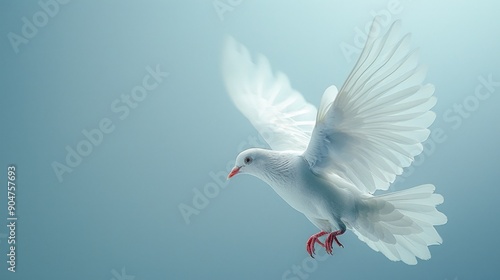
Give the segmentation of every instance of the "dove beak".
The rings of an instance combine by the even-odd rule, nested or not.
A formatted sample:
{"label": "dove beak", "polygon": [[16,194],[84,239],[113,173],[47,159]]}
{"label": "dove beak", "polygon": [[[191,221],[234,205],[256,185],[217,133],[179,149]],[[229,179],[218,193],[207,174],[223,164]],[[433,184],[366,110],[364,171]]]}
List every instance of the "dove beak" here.
{"label": "dove beak", "polygon": [[236,175],[240,171],[241,167],[237,166],[235,166],[230,172],[227,177],[227,179],[229,179]]}

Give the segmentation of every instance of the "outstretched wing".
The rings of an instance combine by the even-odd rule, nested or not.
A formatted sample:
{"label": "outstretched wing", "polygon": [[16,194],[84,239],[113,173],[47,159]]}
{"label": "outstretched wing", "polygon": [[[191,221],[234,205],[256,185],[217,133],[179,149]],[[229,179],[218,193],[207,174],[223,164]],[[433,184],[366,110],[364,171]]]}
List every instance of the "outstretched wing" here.
{"label": "outstretched wing", "polygon": [[247,49],[229,36],[226,40],[223,55],[222,72],[226,88],[232,100],[236,106],[258,131],[273,150],[289,150],[301,152],[305,151],[315,125],[316,108],[305,101],[302,95],[291,87],[287,77],[281,73],[274,74],[267,59],[260,55],[254,63]]}
{"label": "outstretched wing", "polygon": [[314,173],[320,174],[335,173],[353,182],[361,191],[371,193],[378,189],[386,190],[405,167],[409,166],[416,155],[420,154],[423,149],[421,142],[425,141],[429,135],[428,127],[434,122],[435,114],[429,110],[436,104],[433,85],[421,85],[426,71],[418,64],[417,51],[410,49],[410,34],[400,35],[400,21],[395,21],[386,33],[382,34],[380,26],[375,17],[365,46],[354,68],[334,100],[330,97],[335,89],[329,88],[325,93],[317,118],[317,123],[310,143],[304,155]]}

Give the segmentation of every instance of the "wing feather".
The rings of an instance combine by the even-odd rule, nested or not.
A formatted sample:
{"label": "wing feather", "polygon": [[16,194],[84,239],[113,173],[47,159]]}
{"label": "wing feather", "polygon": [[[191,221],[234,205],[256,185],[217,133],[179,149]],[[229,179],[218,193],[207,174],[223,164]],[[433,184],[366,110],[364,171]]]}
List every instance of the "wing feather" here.
{"label": "wing feather", "polygon": [[433,85],[422,85],[425,75],[425,68],[418,65],[418,51],[410,49],[410,34],[400,35],[400,21],[395,21],[386,33],[379,32],[378,18],[375,18],[365,46],[355,66],[334,100],[324,99],[319,107],[327,109],[320,112],[309,144],[304,156],[315,173],[328,175],[334,173],[350,180],[363,192],[372,193],[379,189],[385,190],[405,168],[410,165],[416,155],[420,154],[423,149],[421,142],[425,141],[429,135],[428,127],[434,122],[435,114],[429,110],[436,104]]}
{"label": "wing feather", "polygon": [[261,55],[257,56],[256,62],[253,61],[249,52],[244,46],[229,36],[226,40],[223,56],[222,72],[227,92],[236,106],[258,131],[273,150],[288,150],[302,152],[307,148],[315,124],[316,108],[312,105],[307,103],[301,94],[292,88],[286,75],[279,72],[274,74],[267,59]]}

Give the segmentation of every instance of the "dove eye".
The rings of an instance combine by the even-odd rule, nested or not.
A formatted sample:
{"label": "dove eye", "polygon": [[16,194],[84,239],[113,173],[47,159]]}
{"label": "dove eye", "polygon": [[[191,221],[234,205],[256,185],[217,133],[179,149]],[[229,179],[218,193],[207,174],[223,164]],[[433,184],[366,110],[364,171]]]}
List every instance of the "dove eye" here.
{"label": "dove eye", "polygon": [[247,157],[244,158],[244,162],[245,164],[249,164],[253,161],[252,160],[251,158],[247,156]]}

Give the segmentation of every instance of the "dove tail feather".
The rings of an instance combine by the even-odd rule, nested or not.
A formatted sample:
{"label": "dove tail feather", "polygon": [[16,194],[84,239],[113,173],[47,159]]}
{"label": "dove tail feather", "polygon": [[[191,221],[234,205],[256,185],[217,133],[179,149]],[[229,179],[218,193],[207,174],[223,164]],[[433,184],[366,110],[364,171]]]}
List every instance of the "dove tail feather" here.
{"label": "dove tail feather", "polygon": [[427,184],[405,190],[378,196],[363,198],[359,210],[359,215],[355,223],[351,224],[353,232],[372,249],[380,252],[393,261],[400,261],[412,265],[417,264],[417,257],[423,260],[429,260],[431,256],[428,246],[442,244],[442,239],[434,227],[447,223],[447,217],[435,208],[443,202],[443,196],[434,193],[435,185]]}

